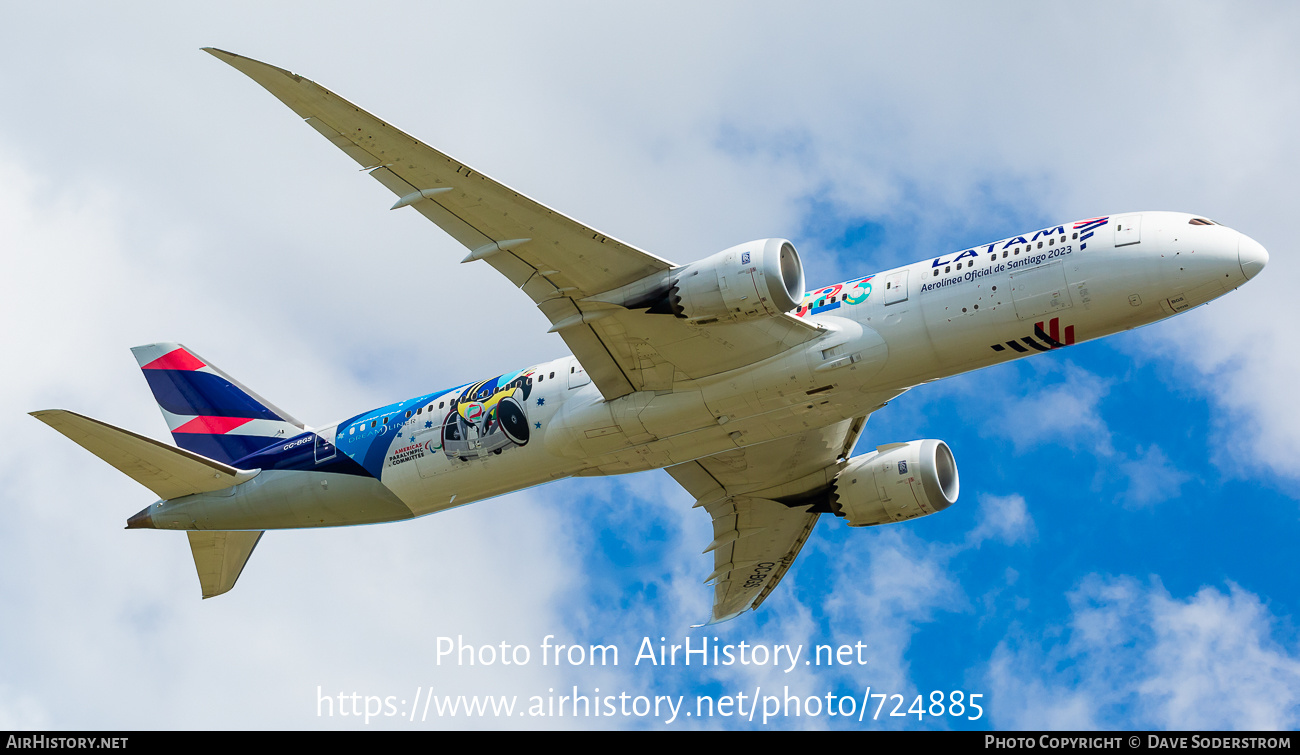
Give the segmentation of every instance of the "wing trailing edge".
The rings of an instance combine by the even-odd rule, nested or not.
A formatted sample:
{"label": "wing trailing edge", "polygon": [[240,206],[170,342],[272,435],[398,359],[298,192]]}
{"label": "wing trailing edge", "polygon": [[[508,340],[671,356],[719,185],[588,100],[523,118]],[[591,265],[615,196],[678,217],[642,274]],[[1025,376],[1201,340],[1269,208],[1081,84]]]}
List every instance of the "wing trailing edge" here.
{"label": "wing trailing edge", "polygon": [[821,335],[822,330],[789,315],[752,321],[710,325],[705,330],[669,314],[625,308],[592,298],[626,287],[641,284],[677,267],[673,263],[618,240],[546,206],[423,143],[310,80],[287,70],[215,48],[202,48],[262,86],[397,197],[392,209],[414,208],[470,251],[465,261],[483,260],[529,297],[567,345],[607,401],[641,390],[670,391],[675,381],[709,376],[765,359]]}
{"label": "wing trailing edge", "polygon": [[666,468],[669,474],[696,499],[695,508],[702,508],[712,519],[714,540],[705,551],[713,554],[714,568],[705,581],[714,585],[714,600],[710,619],[700,626],[722,623],[758,607],[767,599],[792,566],[820,518],[816,500],[808,496],[828,487],[853,449],[867,422],[866,415],[818,429]]}

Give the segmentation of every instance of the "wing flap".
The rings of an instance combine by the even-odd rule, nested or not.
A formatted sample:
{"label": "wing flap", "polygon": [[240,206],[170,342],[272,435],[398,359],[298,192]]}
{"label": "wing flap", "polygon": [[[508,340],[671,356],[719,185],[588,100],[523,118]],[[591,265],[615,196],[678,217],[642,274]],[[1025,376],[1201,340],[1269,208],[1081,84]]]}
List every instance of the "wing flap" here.
{"label": "wing flap", "polygon": [[[818,328],[788,314],[780,316],[727,324],[693,325],[682,319],[671,316],[619,309],[591,322],[591,326],[601,340],[611,346],[611,354],[619,364],[625,366],[632,383],[648,390],[671,390],[671,383],[678,379],[697,379],[743,367],[769,358],[823,334]],[[667,373],[659,374],[660,364],[672,365]]]}
{"label": "wing flap", "polygon": [[696,498],[696,506],[705,509],[712,518],[714,539],[709,548],[714,553],[714,569],[706,581],[714,581],[714,600],[710,624],[726,621],[761,605],[785,576],[815,527],[820,514],[808,509],[820,500],[817,496],[828,488],[863,431],[867,417],[863,416],[795,435],[731,451],[668,468],[674,479]]}
{"label": "wing flap", "polygon": [[50,426],[152,491],[162,499],[168,500],[194,494],[224,489],[251,479],[259,472],[241,470],[192,452],[65,410],[45,410],[30,413],[36,418]]}
{"label": "wing flap", "polygon": [[726,621],[756,606],[760,599],[767,596],[788,570],[816,523],[819,514],[790,508],[776,501],[746,496],[724,499],[708,507],[714,516],[715,541],[729,537],[731,541],[715,550],[715,597],[711,624]]}

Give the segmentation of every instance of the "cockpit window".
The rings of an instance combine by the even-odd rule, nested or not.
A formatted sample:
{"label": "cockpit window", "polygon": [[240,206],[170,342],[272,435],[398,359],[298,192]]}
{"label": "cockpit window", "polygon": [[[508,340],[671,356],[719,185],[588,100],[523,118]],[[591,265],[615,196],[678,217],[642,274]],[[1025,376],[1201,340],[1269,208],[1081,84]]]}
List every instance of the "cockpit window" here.
{"label": "cockpit window", "polygon": [[1218,225],[1210,220],[1202,218],[1194,218],[1189,221],[1189,225],[1201,225],[1205,226],[1210,225]]}

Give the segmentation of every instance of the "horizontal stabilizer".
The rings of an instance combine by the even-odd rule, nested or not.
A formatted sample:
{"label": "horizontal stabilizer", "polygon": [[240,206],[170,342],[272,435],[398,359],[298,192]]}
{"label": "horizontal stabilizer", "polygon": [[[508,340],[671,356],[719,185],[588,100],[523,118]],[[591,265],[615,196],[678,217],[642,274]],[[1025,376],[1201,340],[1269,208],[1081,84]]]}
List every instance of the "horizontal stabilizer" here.
{"label": "horizontal stabilizer", "polygon": [[229,591],[235,584],[264,531],[192,531],[187,534],[201,585],[203,599],[211,598]]}
{"label": "horizontal stabilizer", "polygon": [[30,414],[58,431],[152,491],[164,500],[224,489],[252,479],[260,470],[241,470],[205,457],[69,411],[61,410],[43,410]]}

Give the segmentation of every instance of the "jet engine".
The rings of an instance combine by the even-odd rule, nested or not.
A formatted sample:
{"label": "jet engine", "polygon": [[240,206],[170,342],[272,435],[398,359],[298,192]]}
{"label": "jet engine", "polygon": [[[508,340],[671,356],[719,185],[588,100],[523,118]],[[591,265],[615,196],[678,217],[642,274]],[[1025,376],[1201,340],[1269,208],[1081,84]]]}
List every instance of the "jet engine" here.
{"label": "jet engine", "polygon": [[650,313],[670,314],[702,324],[753,319],[778,315],[795,309],[803,299],[805,282],[801,261],[793,245],[785,239],[764,239],[741,244],[672,271],[669,285],[655,294],[653,302],[646,302]]}
{"label": "jet engine", "polygon": [[830,496],[831,510],[838,516],[845,517],[850,527],[869,526],[906,520],[942,511],[957,501],[959,489],[958,472],[952,452],[944,441],[928,439],[879,446],[875,452],[850,459],[845,468],[835,477]]}

